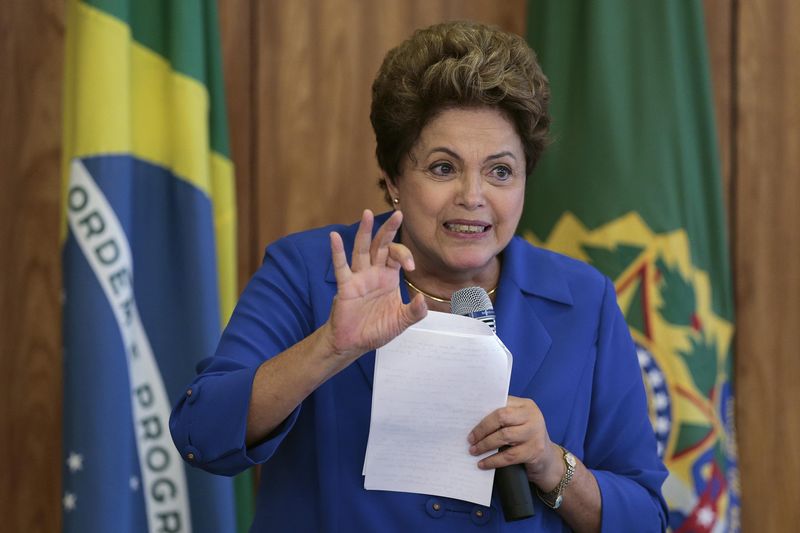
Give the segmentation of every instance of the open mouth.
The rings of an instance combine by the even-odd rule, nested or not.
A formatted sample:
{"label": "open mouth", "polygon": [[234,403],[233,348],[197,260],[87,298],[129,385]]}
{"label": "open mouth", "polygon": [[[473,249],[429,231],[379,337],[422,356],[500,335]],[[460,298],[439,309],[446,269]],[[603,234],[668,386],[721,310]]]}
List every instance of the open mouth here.
{"label": "open mouth", "polygon": [[454,223],[445,223],[444,225],[447,230],[457,233],[470,234],[477,234],[487,232],[492,225],[476,224]]}

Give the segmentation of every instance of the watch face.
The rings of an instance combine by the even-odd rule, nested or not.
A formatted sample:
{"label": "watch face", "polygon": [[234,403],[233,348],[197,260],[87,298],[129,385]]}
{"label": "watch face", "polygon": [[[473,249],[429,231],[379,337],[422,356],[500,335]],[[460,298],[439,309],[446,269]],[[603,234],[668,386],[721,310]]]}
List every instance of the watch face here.
{"label": "watch face", "polygon": [[575,456],[571,453],[568,452],[565,456],[564,458],[565,460],[570,466],[575,467],[577,463]]}

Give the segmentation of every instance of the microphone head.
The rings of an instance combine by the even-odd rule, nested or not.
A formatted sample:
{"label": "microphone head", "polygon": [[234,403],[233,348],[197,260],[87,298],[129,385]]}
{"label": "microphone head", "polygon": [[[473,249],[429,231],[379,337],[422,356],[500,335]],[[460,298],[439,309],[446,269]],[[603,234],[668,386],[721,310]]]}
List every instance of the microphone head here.
{"label": "microphone head", "polygon": [[451,313],[466,316],[480,320],[488,325],[494,331],[496,330],[495,315],[491,300],[487,292],[482,287],[467,287],[453,292],[451,299]]}
{"label": "microphone head", "polygon": [[475,311],[481,311],[494,308],[486,291],[481,287],[468,287],[460,289],[454,292],[451,297],[451,311],[453,314],[466,315]]}

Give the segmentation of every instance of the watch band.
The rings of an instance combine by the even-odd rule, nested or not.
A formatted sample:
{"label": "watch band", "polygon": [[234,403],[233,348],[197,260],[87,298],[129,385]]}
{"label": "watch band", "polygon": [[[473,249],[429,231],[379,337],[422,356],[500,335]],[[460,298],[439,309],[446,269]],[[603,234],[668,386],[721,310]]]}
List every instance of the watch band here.
{"label": "watch band", "polygon": [[553,509],[558,509],[561,505],[563,501],[563,494],[573,477],[577,463],[577,460],[574,455],[563,447],[559,446],[563,453],[563,459],[566,467],[566,471],[556,487],[552,491],[546,492],[541,491],[537,486],[536,490],[537,496],[549,507]]}

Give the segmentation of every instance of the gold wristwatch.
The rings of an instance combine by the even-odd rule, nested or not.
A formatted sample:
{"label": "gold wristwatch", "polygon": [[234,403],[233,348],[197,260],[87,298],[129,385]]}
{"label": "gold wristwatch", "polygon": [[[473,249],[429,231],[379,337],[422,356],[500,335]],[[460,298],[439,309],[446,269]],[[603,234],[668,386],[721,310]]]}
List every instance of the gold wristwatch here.
{"label": "gold wristwatch", "polygon": [[563,447],[559,446],[563,452],[563,458],[566,468],[565,473],[555,488],[549,492],[542,492],[537,486],[536,491],[539,498],[549,507],[553,509],[558,509],[561,505],[563,501],[563,494],[573,477],[577,463],[577,460],[574,455]]}

